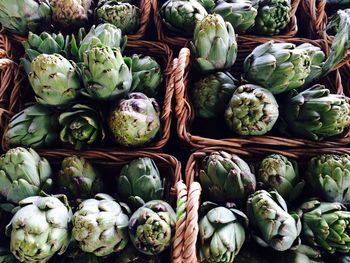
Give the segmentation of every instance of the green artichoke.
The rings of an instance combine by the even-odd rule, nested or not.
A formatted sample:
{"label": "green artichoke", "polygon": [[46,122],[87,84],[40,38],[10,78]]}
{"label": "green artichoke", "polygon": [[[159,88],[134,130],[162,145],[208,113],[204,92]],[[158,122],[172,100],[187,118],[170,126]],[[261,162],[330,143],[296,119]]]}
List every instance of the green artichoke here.
{"label": "green artichoke", "polygon": [[202,78],[198,81],[194,83],[192,94],[192,102],[196,113],[196,117],[207,118],[207,119],[214,118],[220,118],[223,116],[228,103],[230,100],[237,86],[238,81],[228,72],[216,72],[218,73],[211,74]]}
{"label": "green artichoke", "polygon": [[278,263],[282,262],[289,263],[324,263],[324,262],[321,258],[321,254],[319,250],[310,247],[305,245],[300,245],[297,249],[293,250],[289,250],[285,252],[277,254],[274,254],[273,261],[273,263]]}
{"label": "green artichoke", "polygon": [[243,67],[245,79],[251,83],[259,85],[269,90],[273,94],[279,94],[289,90],[301,87],[304,83],[311,71],[311,59],[308,53],[308,50],[301,48],[297,48],[293,43],[273,43],[273,41],[269,41],[256,47],[251,54],[246,57]]}
{"label": "green artichoke", "polygon": [[147,157],[139,158],[132,161],[128,164],[122,167],[120,174],[117,178],[117,195],[121,198],[129,205],[137,208],[143,205],[147,202],[153,200],[162,200],[164,191],[163,183],[161,178],[157,167],[153,160]]}
{"label": "green artichoke", "polygon": [[114,252],[120,251],[127,245],[128,237],[127,229],[129,218],[127,214],[125,214],[121,206],[111,197],[105,194],[97,194],[94,199],[89,199],[82,202],[73,216],[73,227],[72,234],[75,240],[79,242],[79,246],[84,252],[93,253],[97,256],[106,256]]}
{"label": "green artichoke", "polygon": [[201,252],[208,263],[224,262],[229,263],[234,262],[235,257],[239,252],[245,240],[245,228],[248,224],[248,219],[245,214],[238,210],[218,206],[212,203],[203,203],[202,209],[201,213],[205,213],[198,223],[199,231],[199,237],[201,244]]}
{"label": "green artichoke", "polygon": [[301,229],[300,219],[296,213],[289,214],[288,211],[287,206],[283,198],[275,191],[268,192],[264,190],[259,190],[250,197],[247,202],[247,215],[249,219],[250,225],[253,232],[253,237],[258,244],[264,247],[270,247],[278,251],[285,251],[289,249],[293,246],[299,244],[299,236]]}
{"label": "green artichoke", "polygon": [[211,12],[215,5],[218,0],[196,0],[209,12]]}
{"label": "green artichoke", "polygon": [[69,47],[70,47],[70,51],[77,61],[83,61],[83,57],[84,53],[95,47],[103,46],[107,46],[113,49],[118,47],[122,52],[127,42],[127,37],[125,36],[123,37],[120,29],[113,25],[108,23],[97,25],[98,26],[93,25],[88,33],[86,34],[83,28],[80,29],[76,38],[73,34]]}
{"label": "green artichoke", "polygon": [[17,263],[19,262],[10,251],[9,248],[5,247],[0,247],[0,263]]}
{"label": "green artichoke", "polygon": [[138,251],[132,244],[128,244],[127,247],[120,252],[115,255],[114,256],[114,263],[161,263],[161,261],[156,257],[148,256]]}
{"label": "green artichoke", "polygon": [[141,11],[138,7],[129,3],[124,3],[117,0],[108,0],[110,1],[105,1],[95,9],[95,16],[98,22],[103,23],[110,23],[120,28],[123,34],[131,34],[137,31],[140,25]]}
{"label": "green artichoke", "polygon": [[256,251],[252,249],[248,249],[242,248],[236,256],[234,260],[234,263],[268,263],[260,254],[256,253]]}
{"label": "green artichoke", "polygon": [[343,10],[338,10],[335,14],[331,16],[327,25],[326,30],[331,32],[331,33],[335,35],[339,32],[341,21],[344,17],[349,18],[350,14],[350,9],[345,9]]}
{"label": "green artichoke", "polygon": [[235,202],[245,202],[248,195],[254,192],[256,187],[256,181],[255,176],[251,171],[249,165],[243,160],[236,155],[222,151],[220,152],[213,152],[203,160],[199,174],[199,178],[205,194],[207,195],[209,200],[217,201],[218,203]]}
{"label": "green artichoke", "polygon": [[236,33],[244,33],[252,27],[255,23],[255,19],[257,15],[257,6],[250,0],[219,0],[213,10],[213,12],[222,16],[225,21],[230,22]]}
{"label": "green artichoke", "polygon": [[317,200],[312,200],[302,204],[298,212],[302,222],[302,237],[304,241],[313,246],[320,247],[330,253],[338,252],[345,253],[349,253],[350,249],[350,212],[346,211],[342,204],[338,203],[333,203],[321,202]]}
{"label": "green artichoke", "polygon": [[49,55],[45,54],[41,54],[32,61],[30,71],[28,75],[30,83],[36,95],[36,100],[41,104],[53,106],[58,106],[66,104],[72,101],[77,97],[80,86],[80,79],[76,70],[76,66],[74,62],[70,61],[58,54],[53,54]]}
{"label": "green artichoke", "polygon": [[94,99],[109,100],[125,96],[129,92],[132,83],[131,64],[129,59],[124,60],[119,49],[112,50],[110,47],[104,46],[106,47],[94,47],[84,54],[84,61],[82,66],[83,78],[85,89],[83,94]]}
{"label": "green artichoke", "polygon": [[28,197],[40,194],[42,192],[50,193],[52,186],[52,172],[51,167],[47,160],[41,157],[32,149],[27,149],[19,147],[11,149],[6,153],[0,157],[0,194],[10,202],[17,203],[21,200]]}
{"label": "green artichoke", "polygon": [[264,135],[272,129],[279,116],[279,112],[278,105],[274,97],[269,90],[262,88],[262,87],[250,84],[239,86],[234,92],[225,112],[226,123],[232,131],[240,135]]}
{"label": "green artichoke", "polygon": [[299,178],[298,166],[296,162],[292,160],[290,160],[284,156],[279,154],[272,154],[263,159],[260,165],[258,173],[258,181],[262,183],[266,187],[275,189],[281,196],[289,201],[293,201],[302,193],[305,183],[304,181]]}
{"label": "green artichoke", "polygon": [[132,64],[131,68],[132,74],[132,86],[131,90],[135,92],[141,92],[150,97],[155,97],[158,92],[163,80],[163,77],[161,67],[155,59],[151,57],[147,56],[134,54],[131,58],[132,60]]}
{"label": "green artichoke", "polygon": [[58,174],[57,181],[58,187],[60,192],[65,194],[71,199],[84,199],[91,198],[102,190],[102,181],[100,175],[96,169],[87,160],[82,157],[75,156],[71,156],[65,158],[62,162],[61,169]]}
{"label": "green artichoke", "polygon": [[168,30],[172,33],[177,35],[192,36],[195,29],[196,24],[204,18],[208,14],[205,8],[196,0],[167,0],[162,6],[160,10],[160,15],[163,23]]}
{"label": "green artichoke", "polygon": [[209,14],[196,24],[193,39],[190,43],[192,58],[194,65],[203,73],[208,73],[217,70],[229,69],[235,62],[237,55],[237,45],[235,32],[231,24],[227,22],[225,22],[221,16],[216,14]]}
{"label": "green artichoke", "polygon": [[170,205],[161,200],[153,200],[138,209],[131,217],[129,223],[129,233],[131,241],[137,250],[147,255],[155,255],[160,253],[170,246],[171,244],[176,222],[176,214]]}
{"label": "green artichoke", "polygon": [[343,95],[330,94],[330,91],[323,85],[317,84],[299,93],[296,91],[292,91],[286,101],[283,103],[282,114],[283,125],[287,127],[289,131],[304,138],[315,140],[321,140],[325,138],[341,134],[350,124],[350,105],[347,98]]}
{"label": "green artichoke", "polygon": [[155,100],[150,98],[143,94],[135,92],[136,93],[130,93],[125,99],[121,100],[115,109],[111,113],[109,121],[109,127],[116,142],[124,146],[141,146],[152,140],[157,134],[160,127],[159,110],[159,106]]}
{"label": "green artichoke", "polygon": [[324,154],[312,158],[309,162],[307,167],[306,176],[310,185],[311,189],[326,201],[333,202],[340,202],[346,204],[350,204],[350,156],[346,154],[342,155],[328,154]]}
{"label": "green artichoke", "polygon": [[42,28],[46,25],[51,24],[51,11],[49,3],[45,0],[2,0],[0,3],[0,24],[7,30],[13,33],[25,36],[27,35],[29,31],[37,32],[44,29]]}
{"label": "green artichoke", "polygon": [[61,30],[65,30],[68,28],[77,28],[85,26],[87,24],[89,16],[89,11],[90,7],[94,0],[49,0],[52,12],[52,22],[57,28]]}
{"label": "green artichoke", "polygon": [[57,253],[60,255],[64,253],[69,244],[70,240],[69,226],[72,218],[72,212],[67,199],[63,194],[59,196],[50,196],[46,197],[34,196],[29,197],[19,202],[19,209],[13,217],[6,229],[7,234],[11,236],[10,249],[17,259],[22,262],[44,263]]}
{"label": "green artichoke", "polygon": [[8,144],[16,146],[23,146],[27,147],[38,148],[48,146],[55,142],[58,137],[58,131],[57,114],[50,109],[38,104],[36,104],[26,108],[22,111],[14,115],[10,120],[8,129],[5,135],[5,139]]}
{"label": "green artichoke", "polygon": [[255,33],[263,35],[277,35],[281,33],[288,25],[291,18],[291,5],[290,0],[259,0],[258,14],[255,19],[255,25],[253,29]]}
{"label": "green artichoke", "polygon": [[80,149],[86,145],[90,145],[94,143],[103,141],[105,137],[105,133],[100,112],[86,105],[80,104],[76,104],[69,109],[65,112],[61,113],[58,119],[59,123],[63,127],[60,133],[60,138],[62,142],[66,142],[74,145],[76,149]]}

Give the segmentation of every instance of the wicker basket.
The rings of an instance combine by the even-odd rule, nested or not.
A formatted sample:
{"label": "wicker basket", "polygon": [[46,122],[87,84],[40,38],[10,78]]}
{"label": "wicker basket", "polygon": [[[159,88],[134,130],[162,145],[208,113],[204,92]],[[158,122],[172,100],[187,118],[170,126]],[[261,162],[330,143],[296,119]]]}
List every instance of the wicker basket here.
{"label": "wicker basket", "polygon": [[175,157],[165,154],[159,154],[139,151],[129,152],[115,152],[112,154],[95,151],[85,151],[81,152],[77,151],[68,151],[64,153],[59,153],[53,150],[39,153],[41,156],[47,158],[52,166],[55,174],[60,168],[61,163],[64,158],[73,155],[77,155],[85,158],[91,162],[101,173],[104,182],[106,187],[106,193],[110,194],[114,197],[115,189],[115,177],[119,174],[122,167],[133,160],[140,157],[148,157],[154,160],[159,170],[161,175],[165,180],[165,201],[169,202],[173,208],[177,210],[177,215],[178,215],[172,248],[169,262],[180,263],[182,259],[183,241],[186,219],[186,213],[185,209],[187,200],[187,190],[185,185],[181,180],[181,164]]}
{"label": "wicker basket", "polygon": [[[165,76],[165,80],[163,85],[164,89],[156,97],[157,101],[161,107],[161,114],[160,118],[161,122],[161,128],[159,133],[152,143],[151,143],[141,148],[143,149],[160,151],[165,146],[170,136],[170,131],[172,116],[172,99],[174,91],[174,85],[172,79],[172,62],[173,54],[169,47],[163,43],[138,40],[139,41],[129,41],[125,50],[125,54],[138,53],[153,56],[161,65]],[[4,108],[9,113],[5,115],[5,119],[1,124],[5,134],[7,132],[10,117],[22,110],[25,106],[25,103],[36,101],[34,99],[34,94],[21,67],[15,64],[14,71],[16,73],[13,78],[7,78],[15,83],[13,84],[4,86],[5,81],[1,79],[0,82],[3,86],[0,90],[0,94],[5,92],[9,98],[8,107]],[[111,142],[107,143],[109,151],[110,150],[116,150],[121,147]],[[9,147],[3,137],[2,144],[2,148],[6,151]]]}
{"label": "wicker basket", "polygon": [[[144,38],[147,29],[151,14],[152,9],[152,5],[151,0],[135,0],[135,5],[139,7],[141,10],[140,26],[138,30],[138,31],[133,34],[128,35],[128,40],[139,40]],[[26,40],[27,38],[23,36],[11,33],[12,32],[6,32],[6,33],[11,40],[15,42],[20,43]]]}
{"label": "wicker basket", "polygon": [[[227,138],[231,135],[223,134],[216,136],[223,130],[229,130],[225,126],[216,126],[223,124],[211,123],[205,127],[212,127],[213,131],[206,131],[205,136],[200,128],[208,123],[194,122],[195,117],[194,112],[189,95],[189,88],[191,84],[190,57],[190,50],[184,47],[180,52],[178,60],[178,65],[174,71],[176,105],[177,131],[178,135],[183,143],[192,149],[215,146],[221,146],[238,147],[244,145],[268,145],[271,147],[293,147],[297,148],[318,147],[334,147],[347,145],[350,141],[349,135],[350,129],[342,134],[331,139],[319,142],[296,138],[287,138],[277,133],[274,135],[258,136],[233,137]],[[248,44],[243,40],[239,38],[238,48],[239,48],[237,61],[231,70],[232,74],[241,72],[244,59],[252,50],[256,46],[271,39],[263,38],[257,40],[254,45]],[[321,84],[325,84],[333,93],[342,94],[343,90],[339,72],[336,70],[320,81]],[[293,38],[286,41],[298,44],[309,42],[322,48],[326,53],[329,52],[327,43],[323,40],[314,41],[305,39]]]}
{"label": "wicker basket", "polygon": [[[156,26],[157,33],[159,41],[164,42],[170,45],[178,47],[182,47],[186,46],[191,39],[190,38],[174,36],[168,33],[166,29],[163,24],[160,14],[161,3],[157,0],[152,0],[152,3],[154,11],[154,22]],[[289,24],[285,30],[285,33],[277,36],[273,36],[272,38],[280,39],[281,38],[288,38],[293,37],[297,34],[298,30],[296,14],[300,1],[305,1],[303,0],[292,0],[292,13],[291,11],[292,16]],[[247,42],[254,42],[258,36],[252,35],[242,35]]]}
{"label": "wicker basket", "polygon": [[350,154],[350,149],[344,148],[305,149],[294,149],[286,151],[282,150],[276,150],[260,148],[240,149],[212,147],[201,149],[193,153],[189,159],[185,170],[186,184],[188,188],[187,213],[186,229],[184,237],[184,249],[183,258],[185,263],[195,263],[200,262],[197,250],[197,239],[199,230],[198,223],[198,211],[201,201],[201,187],[197,180],[201,162],[207,155],[214,151],[224,151],[238,155],[248,162],[260,160],[266,156],[273,153],[282,154],[287,157],[292,158],[302,163],[306,163],[310,158],[319,154],[328,153],[342,153]]}

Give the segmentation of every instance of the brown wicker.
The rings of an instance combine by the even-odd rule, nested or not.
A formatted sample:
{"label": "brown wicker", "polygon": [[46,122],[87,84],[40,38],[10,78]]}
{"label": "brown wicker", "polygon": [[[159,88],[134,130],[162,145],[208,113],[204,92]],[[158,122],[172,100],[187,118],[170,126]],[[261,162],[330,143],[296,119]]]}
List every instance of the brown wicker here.
{"label": "brown wicker", "polygon": [[[153,56],[161,64],[165,77],[164,92],[157,97],[156,98],[161,107],[161,128],[158,137],[151,143],[142,148],[146,150],[155,150],[160,151],[166,144],[170,136],[170,131],[172,116],[172,99],[174,91],[174,84],[172,80],[172,64],[173,54],[171,49],[163,43],[138,40],[136,41],[129,41],[125,50],[126,54],[138,53]],[[25,103],[34,101],[34,94],[28,83],[27,79],[21,67],[14,63],[14,78],[7,77],[8,80],[14,82],[14,84],[8,85],[5,86],[4,80],[0,80],[1,85],[0,94],[5,92],[9,98],[8,107],[5,108],[9,114],[6,114],[5,120],[0,124],[5,133],[7,131],[10,117],[17,113],[24,108]],[[2,147],[5,151],[9,149],[9,147],[3,137],[2,143]],[[108,150],[115,150],[122,149],[118,145],[108,146]],[[64,149],[60,149],[61,151],[65,151]]]}
{"label": "brown wicker", "polygon": [[302,163],[307,162],[310,158],[319,154],[327,153],[331,153],[335,154],[339,153],[350,154],[350,148],[335,148],[313,149],[292,149],[287,151],[285,150],[277,150],[261,148],[256,148],[236,149],[224,147],[212,147],[198,150],[191,155],[186,166],[185,173],[186,183],[188,190],[186,231],[184,237],[185,242],[184,245],[184,258],[186,263],[195,263],[200,262],[197,250],[198,222],[198,210],[201,200],[201,186],[197,181],[201,162],[205,156],[209,155],[212,151],[224,151],[236,154],[247,161],[255,161],[260,160],[267,155],[274,153],[281,154],[294,159]]}
{"label": "brown wicker", "polygon": [[326,1],[327,0],[310,0],[306,1],[301,1],[300,6],[300,22],[304,25],[308,25],[304,27],[303,28],[308,38],[316,39],[319,38],[319,34],[321,30],[325,29],[325,28],[327,24],[327,15],[325,11]]}
{"label": "brown wicker", "polygon": [[[162,20],[160,16],[160,10],[161,6],[158,0],[152,0],[152,3],[154,11],[154,22],[156,26],[157,33],[159,41],[164,42],[172,46],[182,47],[186,46],[191,39],[190,38],[174,36],[168,33],[163,25]],[[297,23],[296,12],[298,8],[300,0],[292,0],[292,17],[289,24],[286,29],[285,33],[277,36],[273,36],[272,38],[278,38],[276,39],[294,37],[298,31],[298,27]],[[248,35],[243,35],[246,41],[248,42],[252,41],[254,43],[255,40],[261,36],[250,35],[246,34]]]}
{"label": "brown wicker", "polygon": [[[152,9],[152,5],[151,0],[135,0],[135,5],[138,6],[141,10],[140,26],[138,30],[138,31],[133,34],[128,35],[128,40],[139,40],[144,38],[147,29],[151,14]],[[12,41],[19,43],[19,44],[27,39],[27,37],[11,33],[12,32],[6,32],[6,33],[11,40]]]}
{"label": "brown wicker", "polygon": [[[199,127],[191,127],[195,118],[189,95],[189,88],[191,84],[190,55],[189,49],[183,48],[180,52],[178,60],[178,65],[174,71],[176,105],[177,129],[178,136],[185,145],[193,149],[214,146],[224,146],[235,147],[243,145],[268,145],[271,147],[293,147],[297,148],[316,147],[334,147],[347,145],[350,141],[348,129],[343,135],[319,142],[296,138],[288,138],[279,135],[275,136],[252,136],[224,138],[210,138],[192,133],[193,128]],[[232,74],[242,72],[242,64],[245,58],[252,50],[256,46],[271,39],[268,38],[260,38],[256,40],[255,45],[246,42],[239,37],[238,39],[239,45],[238,58],[231,70]],[[319,82],[325,84],[333,93],[342,94],[343,90],[339,72],[337,69]],[[308,42],[320,47],[328,54],[329,48],[325,40],[310,40],[298,38],[285,40],[297,44]]]}

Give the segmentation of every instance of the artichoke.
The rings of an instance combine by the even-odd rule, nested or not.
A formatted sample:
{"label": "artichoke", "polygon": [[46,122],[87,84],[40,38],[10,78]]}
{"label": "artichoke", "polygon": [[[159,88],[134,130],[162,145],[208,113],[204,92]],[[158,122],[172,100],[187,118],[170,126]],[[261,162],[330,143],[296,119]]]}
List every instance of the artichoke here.
{"label": "artichoke", "polygon": [[41,157],[32,149],[27,149],[19,147],[11,149],[6,153],[0,157],[0,194],[10,202],[17,203],[21,200],[28,197],[40,194],[42,192],[50,193],[52,185],[52,172],[51,167],[47,160]]}
{"label": "artichoke", "polygon": [[346,154],[342,155],[328,154],[323,154],[313,158],[309,161],[306,173],[307,178],[310,185],[311,189],[326,201],[333,202],[340,202],[346,204],[350,204],[350,156]]}
{"label": "artichoke", "polygon": [[161,85],[163,80],[163,76],[162,74],[161,67],[154,58],[147,56],[139,55],[135,54],[131,57],[132,61],[131,65],[132,64],[131,68],[132,74],[132,86],[131,90],[135,92],[141,92],[150,97],[154,97],[156,96]]}
{"label": "artichoke", "polygon": [[321,202],[317,200],[312,200],[302,204],[298,212],[302,222],[302,237],[304,241],[313,246],[320,247],[330,253],[338,252],[345,253],[349,253],[350,249],[350,212],[346,211],[342,204],[338,203],[333,203]]}
{"label": "artichoke", "polygon": [[123,167],[117,180],[117,192],[118,196],[122,198],[129,205],[137,208],[143,205],[147,202],[153,200],[162,200],[164,191],[163,183],[161,178],[157,167],[153,160],[147,157],[139,158],[132,161],[128,164]]}
{"label": "artichoke", "polygon": [[259,86],[249,84],[238,87],[234,92],[225,112],[226,123],[232,131],[240,135],[264,135],[272,129],[279,116],[279,111],[277,102],[271,92]]}
{"label": "artichoke", "polygon": [[196,117],[207,118],[220,118],[223,116],[228,103],[230,100],[237,86],[238,81],[232,77],[230,73],[226,72],[218,72],[204,77],[195,83],[192,92],[192,102],[196,113]]}
{"label": "artichoke", "polygon": [[6,142],[11,145],[38,148],[42,147],[49,146],[58,138],[58,131],[57,114],[51,110],[39,104],[35,104],[26,108],[12,117],[9,122],[9,126],[5,137]]}
{"label": "artichoke", "polygon": [[211,12],[215,5],[218,0],[196,0],[209,12]]}
{"label": "artichoke", "polygon": [[83,57],[84,53],[95,47],[103,46],[107,46],[113,49],[118,47],[122,52],[127,42],[127,37],[125,36],[123,37],[120,29],[113,25],[108,23],[104,23],[96,26],[94,24],[86,35],[83,28],[79,30],[78,37],[72,36],[72,39],[70,43],[70,51],[77,61],[83,61]]}
{"label": "artichoke", "polygon": [[73,227],[72,234],[74,239],[78,241],[80,247],[84,252],[93,253],[97,256],[106,256],[114,252],[121,251],[126,245],[128,241],[128,236],[127,229],[129,218],[127,214],[125,214],[121,206],[111,197],[105,194],[97,194],[94,199],[89,199],[82,202],[73,216]]}
{"label": "artichoke", "polygon": [[196,24],[204,18],[208,14],[205,8],[196,0],[167,0],[162,6],[160,10],[162,21],[166,28],[172,33],[177,35],[192,36],[195,29]]}
{"label": "artichoke", "polygon": [[204,19],[198,22],[195,28],[193,39],[190,43],[192,58],[195,66],[203,73],[208,73],[217,70],[229,69],[235,62],[237,55],[237,45],[235,32],[231,24],[227,22],[225,22],[221,16],[216,14],[211,14],[204,17]]}
{"label": "artichoke", "polygon": [[84,54],[84,61],[82,67],[85,90],[83,94],[94,99],[107,100],[111,100],[119,97],[123,97],[130,90],[132,82],[132,76],[130,68],[131,64],[128,59],[124,60],[119,49],[112,50],[110,47],[104,46],[106,47],[94,47]]}
{"label": "artichoke", "polygon": [[45,54],[41,54],[32,61],[30,71],[28,75],[30,83],[36,95],[36,100],[41,104],[53,106],[58,106],[66,104],[72,101],[77,97],[80,86],[80,79],[76,69],[76,65],[71,60],[71,62],[59,54],[53,54],[49,55]]}
{"label": "artichoke", "polygon": [[148,98],[145,94],[135,92],[128,95],[126,99],[121,100],[115,109],[111,113],[109,121],[109,127],[116,142],[124,146],[141,146],[152,140],[158,133],[160,126],[159,113],[160,115],[159,106],[155,100]]}
{"label": "artichoke", "polygon": [[272,154],[263,159],[260,165],[258,173],[258,181],[263,183],[267,187],[275,189],[281,196],[289,201],[293,201],[301,194],[304,187],[305,183],[304,181],[299,179],[298,166],[296,162],[289,159],[282,155],[278,154]]}
{"label": "artichoke", "polygon": [[258,9],[258,13],[255,19],[255,25],[253,29],[255,33],[263,35],[277,35],[281,33],[287,26],[291,18],[291,5],[290,0],[258,0],[259,5]]}
{"label": "artichoke", "polygon": [[19,209],[13,217],[6,229],[7,234],[11,236],[10,249],[17,259],[22,262],[45,263],[56,253],[60,255],[64,253],[69,244],[70,238],[69,227],[72,217],[72,212],[67,199],[63,194],[59,196],[50,196],[46,197],[34,196],[24,199],[19,202]]}
{"label": "artichoke", "polygon": [[75,156],[71,156],[65,158],[62,162],[61,169],[58,174],[57,182],[60,192],[64,193],[71,199],[86,199],[92,197],[102,190],[102,181],[99,173],[95,169],[87,160],[82,157]]}
{"label": "artichoke", "polygon": [[131,244],[130,243],[127,247],[120,252],[114,256],[114,263],[161,263],[161,261],[156,257],[148,256],[140,252]]}
{"label": "artichoke", "polygon": [[201,252],[208,263],[225,262],[230,263],[234,262],[235,257],[239,252],[245,240],[245,228],[248,224],[248,219],[245,214],[238,210],[234,209],[229,209],[225,207],[221,207],[211,203],[204,203],[202,206],[202,210],[208,210],[200,212],[205,214],[200,220],[198,225],[199,229],[199,237],[201,244]]}
{"label": "artichoke", "polygon": [[68,28],[77,28],[85,26],[87,24],[89,16],[89,11],[90,7],[94,0],[49,0],[52,11],[52,21],[55,26],[60,30],[64,30]]}
{"label": "artichoke", "polygon": [[124,3],[117,0],[108,0],[110,1],[105,1],[95,9],[95,15],[98,22],[103,23],[110,23],[120,28],[123,34],[131,34],[137,31],[140,25],[141,11],[138,7],[129,3]]}
{"label": "artichoke", "polygon": [[207,194],[209,200],[216,201],[220,203],[233,202],[245,202],[248,195],[254,192],[256,187],[256,181],[255,176],[251,171],[249,165],[243,160],[236,155],[222,151],[220,152],[213,152],[203,160],[199,174],[199,178],[205,194]]}
{"label": "artichoke", "polygon": [[269,41],[256,47],[251,54],[246,57],[243,67],[245,79],[251,83],[262,86],[267,89],[273,94],[279,94],[289,90],[298,88],[302,86],[309,75],[311,71],[311,59],[308,52],[310,49],[298,48],[292,43],[273,43],[273,41]]}
{"label": "artichoke", "polygon": [[320,140],[324,138],[341,134],[350,124],[350,105],[347,98],[343,95],[330,94],[330,91],[322,85],[317,84],[299,93],[296,91],[292,91],[286,101],[283,103],[282,114],[283,125],[287,127],[289,131],[304,138],[315,140]]}
{"label": "artichoke", "polygon": [[324,263],[321,258],[321,254],[319,250],[310,247],[305,245],[301,245],[295,250],[291,250],[281,253],[274,255],[273,262],[274,263],[278,263],[282,262],[289,263]]}
{"label": "artichoke", "polygon": [[0,247],[0,263],[17,263],[19,262],[10,251],[9,248],[5,247]]}
{"label": "artichoke", "polygon": [[51,23],[51,11],[49,3],[45,0],[2,0],[0,3],[0,24],[7,30],[13,33],[25,36],[31,31],[36,32],[43,29],[43,25],[44,26]]}
{"label": "artichoke", "polygon": [[76,149],[80,149],[86,145],[90,145],[94,143],[103,141],[105,137],[105,133],[100,112],[86,105],[80,104],[76,104],[69,109],[65,112],[61,113],[58,119],[61,126],[63,127],[60,133],[60,138],[62,142],[67,142],[75,146]]}
{"label": "artichoke", "polygon": [[257,6],[250,0],[219,0],[212,12],[222,16],[225,21],[230,22],[236,33],[244,33],[248,30],[254,25],[257,14]]}
{"label": "artichoke", "polygon": [[160,253],[170,246],[174,232],[176,221],[176,214],[170,205],[161,200],[153,200],[138,209],[131,217],[129,223],[129,233],[131,241],[137,250],[147,255],[155,255]]}
{"label": "artichoke", "polygon": [[250,197],[247,202],[247,214],[253,233],[253,237],[259,245],[266,247],[270,247],[278,251],[285,251],[289,249],[293,246],[299,244],[299,236],[301,229],[300,219],[296,213],[289,214],[288,211],[287,206],[283,198],[275,191],[268,192],[264,190],[259,190]]}

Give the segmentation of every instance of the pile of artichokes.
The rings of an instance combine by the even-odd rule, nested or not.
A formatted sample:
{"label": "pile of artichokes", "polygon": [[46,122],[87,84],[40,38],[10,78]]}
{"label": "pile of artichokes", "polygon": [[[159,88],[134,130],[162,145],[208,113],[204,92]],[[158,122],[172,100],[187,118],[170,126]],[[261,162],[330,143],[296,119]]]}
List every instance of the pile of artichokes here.
{"label": "pile of artichokes", "polygon": [[[122,167],[114,166],[113,170],[100,170],[86,159],[78,156],[69,156],[63,160],[59,171],[53,171],[48,161],[37,154],[35,150],[18,147],[10,150],[0,157],[1,207],[0,217],[2,221],[7,220],[6,233],[9,238],[8,248],[0,248],[0,262],[38,262],[56,262],[64,252],[61,262],[107,262],[111,259],[118,258],[119,262],[137,262],[141,258],[147,262],[158,262],[158,257],[171,246],[175,232],[176,214],[172,207],[164,199],[164,179],[161,175],[155,161],[147,157],[141,157],[133,160]],[[105,174],[107,172],[114,177],[114,184],[107,188]],[[12,219],[7,217],[8,213],[12,213]],[[6,229],[1,228],[2,236]]]}

